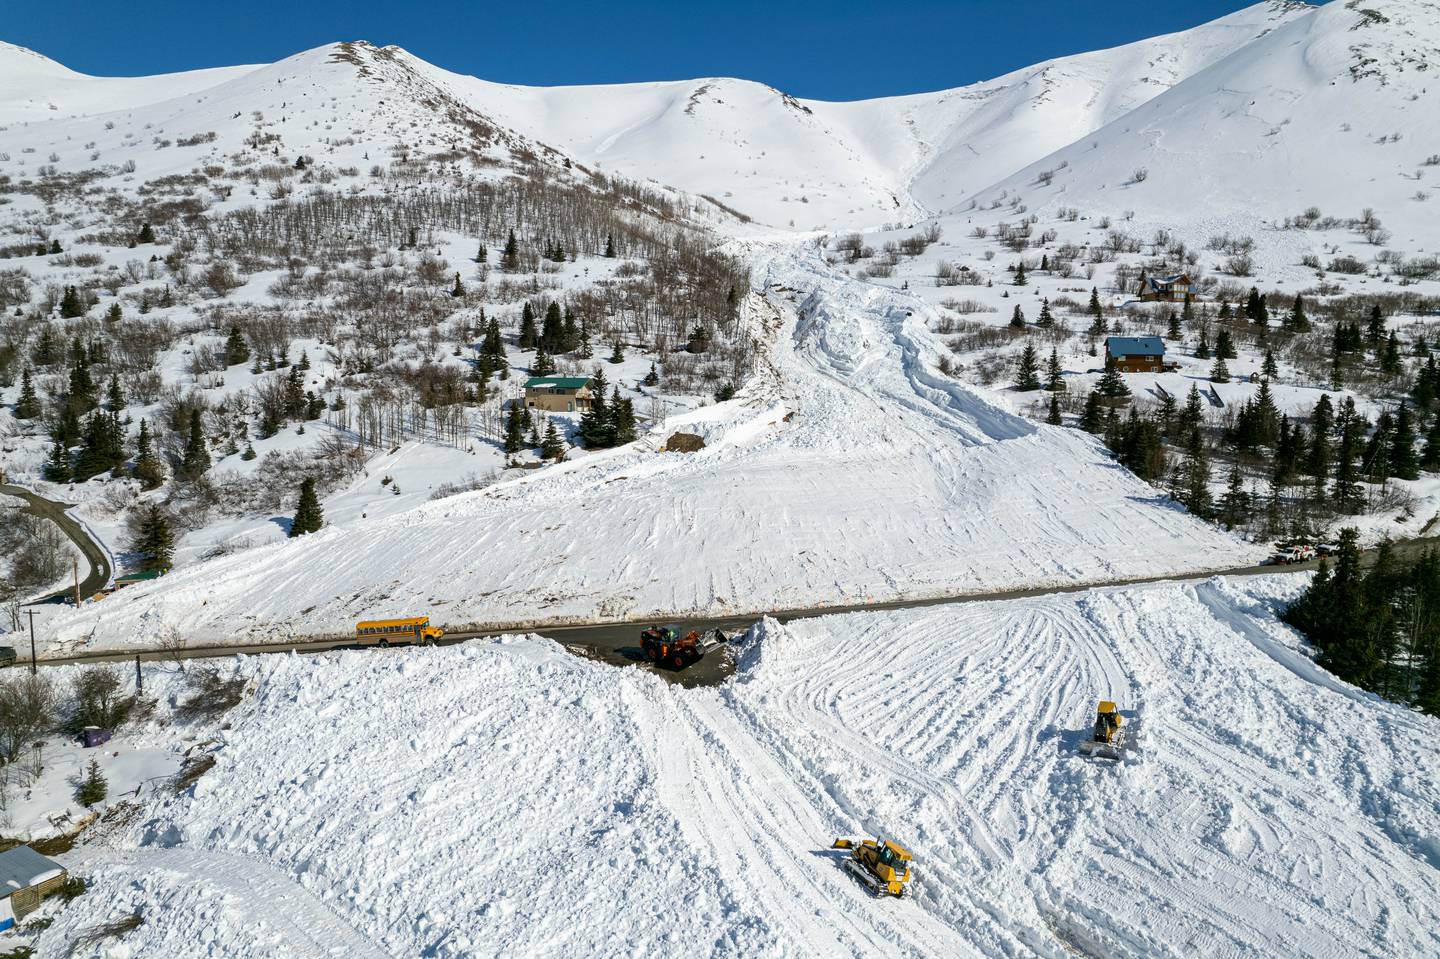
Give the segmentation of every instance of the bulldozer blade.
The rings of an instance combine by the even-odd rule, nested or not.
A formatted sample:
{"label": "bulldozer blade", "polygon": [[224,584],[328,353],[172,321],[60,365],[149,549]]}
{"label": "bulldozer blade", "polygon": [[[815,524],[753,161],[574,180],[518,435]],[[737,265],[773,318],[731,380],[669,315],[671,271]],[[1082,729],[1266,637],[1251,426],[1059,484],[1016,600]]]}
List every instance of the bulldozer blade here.
{"label": "bulldozer blade", "polygon": [[852,849],[854,844],[852,840],[848,839],[836,839],[830,848],[839,849]]}

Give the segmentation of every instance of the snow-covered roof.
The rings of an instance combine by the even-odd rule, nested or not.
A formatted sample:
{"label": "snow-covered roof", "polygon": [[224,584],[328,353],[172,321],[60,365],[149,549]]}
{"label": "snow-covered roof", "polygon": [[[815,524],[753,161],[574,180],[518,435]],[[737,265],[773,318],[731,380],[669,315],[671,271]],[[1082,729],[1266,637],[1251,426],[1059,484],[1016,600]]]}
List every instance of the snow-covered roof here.
{"label": "snow-covered roof", "polygon": [[1191,282],[1187,273],[1181,273],[1165,277],[1147,277],[1147,283],[1150,288],[1155,291],[1164,291],[1183,281],[1187,285]]}
{"label": "snow-covered roof", "polygon": [[1158,336],[1134,337],[1123,337],[1113,336],[1106,339],[1106,347],[1109,354],[1115,357],[1132,356],[1136,355],[1143,356],[1163,355],[1165,351],[1164,341]]}
{"label": "snow-covered roof", "polygon": [[0,895],[7,896],[16,891],[37,885],[64,872],[64,867],[36,852],[28,846],[22,845],[0,853]]}
{"label": "snow-covered roof", "polygon": [[577,390],[589,385],[590,377],[533,377],[524,384],[526,389],[548,388],[568,390]]}

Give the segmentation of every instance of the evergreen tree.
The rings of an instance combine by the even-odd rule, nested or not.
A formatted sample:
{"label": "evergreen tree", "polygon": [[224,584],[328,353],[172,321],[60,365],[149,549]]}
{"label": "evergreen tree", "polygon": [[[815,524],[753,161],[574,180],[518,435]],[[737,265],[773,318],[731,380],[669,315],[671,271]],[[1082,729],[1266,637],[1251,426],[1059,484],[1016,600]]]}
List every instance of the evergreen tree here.
{"label": "evergreen tree", "polygon": [[96,760],[92,759],[89,763],[86,775],[80,782],[75,791],[75,799],[77,803],[88,808],[104,801],[108,792],[108,782],[102,773]]}
{"label": "evergreen tree", "polygon": [[1107,355],[1103,374],[1096,386],[1096,391],[1102,396],[1108,399],[1119,399],[1129,396],[1131,392],[1123,377],[1113,356]]}
{"label": "evergreen tree", "polygon": [[1230,377],[1224,356],[1217,354],[1211,369],[1209,377],[1212,382],[1224,384],[1230,382]]}
{"label": "evergreen tree", "polygon": [[88,412],[96,406],[97,397],[95,387],[90,375],[88,361],[85,355],[77,356],[71,368],[69,384],[68,405],[79,413]]}
{"label": "evergreen tree", "polygon": [[540,446],[541,456],[545,459],[557,461],[563,457],[564,446],[558,434],[554,421],[550,419],[547,423],[543,441]]}
{"label": "evergreen tree", "polygon": [[513,228],[511,228],[502,255],[502,267],[509,272],[515,272],[518,267],[518,246]]}
{"label": "evergreen tree", "polygon": [[1185,461],[1175,493],[1176,498],[1193,514],[1202,518],[1208,518],[1212,511],[1212,499],[1209,487],[1210,477],[1209,459],[1199,429],[1191,432],[1187,445]]}
{"label": "evergreen tree", "polygon": [[1179,317],[1172,309],[1168,316],[1167,332],[1166,338],[1177,343],[1181,342],[1183,338],[1183,334]]}
{"label": "evergreen tree", "polygon": [[1357,513],[1363,505],[1363,492],[1360,486],[1355,465],[1356,437],[1352,429],[1343,429],[1335,453],[1335,467],[1334,480],[1331,490],[1331,496],[1336,509],[1344,513]]}
{"label": "evergreen tree", "polygon": [[1047,363],[1045,382],[1045,388],[1052,392],[1063,392],[1066,388],[1063,378],[1063,371],[1058,356],[1057,348],[1053,347]]}
{"label": "evergreen tree", "polygon": [[106,313],[106,321],[112,323],[117,323],[123,319],[123,312],[120,305],[117,301],[109,307]]}
{"label": "evergreen tree", "polygon": [[1210,359],[1212,355],[1209,337],[1209,330],[1208,323],[1202,323],[1202,324],[1194,356],[1198,359]]}
{"label": "evergreen tree", "polygon": [[572,352],[578,348],[581,340],[579,328],[573,311],[567,306],[564,311],[564,317],[561,328],[560,345],[559,352]]}
{"label": "evergreen tree", "polygon": [[560,305],[556,302],[550,302],[547,307],[543,319],[540,336],[540,345],[548,353],[552,355],[564,352],[562,315]]}
{"label": "evergreen tree", "polygon": [[1017,304],[1014,308],[1009,326],[1012,331],[1023,332],[1025,328],[1025,318],[1021,307]]}
{"label": "evergreen tree", "polygon": [[168,519],[158,506],[152,504],[142,518],[133,550],[143,556],[142,569],[149,571],[169,569],[173,561],[174,545],[174,537]]}
{"label": "evergreen tree", "polygon": [[1174,435],[1173,431],[1177,416],[1177,405],[1173,394],[1163,391],[1156,415],[1157,422],[1161,430],[1162,436],[1167,437]]}
{"label": "evergreen tree", "polygon": [[1215,349],[1216,357],[1223,359],[1238,359],[1238,353],[1234,345],[1233,340],[1228,329],[1221,328],[1216,337]]}
{"label": "evergreen tree", "polygon": [[536,376],[548,376],[554,374],[555,370],[555,366],[543,344],[537,347],[535,358],[532,367],[532,373]]}
{"label": "evergreen tree", "polygon": [[65,318],[76,318],[84,315],[87,309],[75,286],[66,286],[59,307],[60,317]]}
{"label": "evergreen tree", "polygon": [[1308,332],[1311,327],[1306,311],[1303,297],[1297,293],[1292,304],[1291,309],[1282,323],[1283,328],[1290,333]]}
{"label": "evergreen tree", "polygon": [[156,237],[150,223],[144,223],[136,238],[138,244],[152,244],[156,242]]}
{"label": "evergreen tree", "polygon": [[1048,298],[1042,300],[1042,306],[1036,321],[1036,327],[1043,329],[1051,329],[1054,325],[1054,319],[1048,303]]}
{"label": "evergreen tree", "polygon": [[39,416],[41,412],[41,406],[33,382],[32,369],[27,365],[22,372],[20,393],[14,409],[14,417],[20,420],[33,419]]}
{"label": "evergreen tree", "polygon": [[1014,272],[1014,286],[1023,286],[1027,285],[1027,279],[1023,259],[1016,264]]}
{"label": "evergreen tree", "polygon": [[524,418],[518,405],[512,405],[509,409],[506,420],[504,439],[504,450],[506,454],[512,456],[520,451],[524,445]]}
{"label": "evergreen tree", "polygon": [[36,366],[46,367],[58,363],[61,357],[58,340],[51,325],[47,323],[41,326],[40,333],[32,357]]}
{"label": "evergreen tree", "polygon": [[653,361],[652,361],[649,371],[643,381],[644,386],[653,387],[659,384],[660,378]]}
{"label": "evergreen tree", "polygon": [[604,258],[616,258],[616,252],[613,240],[613,235],[607,234],[605,250],[604,248]]}
{"label": "evergreen tree", "polygon": [[1398,337],[1396,331],[1390,330],[1380,357],[1381,371],[1389,375],[1398,375],[1402,370]]}
{"label": "evergreen tree", "polygon": [[153,451],[151,434],[146,420],[141,419],[137,441],[137,454],[133,475],[140,483],[143,490],[151,490],[159,487],[164,481],[163,465]]}
{"label": "evergreen tree", "polygon": [[1038,362],[1033,345],[1027,342],[1020,356],[1014,386],[1017,391],[1031,391],[1041,389],[1041,384],[1038,373]]}
{"label": "evergreen tree", "polygon": [[187,440],[179,473],[187,479],[196,479],[209,470],[211,463],[203,428],[201,411],[194,407],[190,412]]}
{"label": "evergreen tree", "polygon": [[1063,421],[1059,400],[1058,393],[1052,393],[1046,420],[1046,424],[1057,426],[1061,425]]}
{"label": "evergreen tree", "polygon": [[1428,471],[1440,470],[1440,415],[1432,419],[1431,425],[1426,437],[1426,443],[1420,465],[1424,469]]}
{"label": "evergreen tree", "polygon": [[1268,380],[1275,377],[1278,373],[1278,366],[1274,357],[1273,351],[1267,348],[1265,353],[1261,371],[1262,377]]}
{"label": "evergreen tree", "polygon": [[535,349],[540,340],[536,329],[534,308],[530,302],[526,301],[523,306],[521,321],[517,343],[518,347],[522,350],[528,350]]}
{"label": "evergreen tree", "polygon": [[225,359],[227,367],[243,364],[251,358],[251,352],[247,342],[237,325],[232,325],[225,346]]}
{"label": "evergreen tree", "polygon": [[614,342],[611,356],[609,358],[609,362],[616,364],[623,362],[626,358],[622,341],[617,338]]}
{"label": "evergreen tree", "polygon": [[1092,319],[1091,324],[1087,331],[1092,335],[1103,335],[1106,331],[1106,327],[1103,308],[1100,301],[1097,288],[1092,287],[1092,292],[1087,310]]}
{"label": "evergreen tree", "polygon": [[1104,428],[1104,415],[1105,407],[1099,391],[1092,391],[1087,397],[1085,406],[1079,424],[1081,429],[1094,434],[1100,434]]}
{"label": "evergreen tree", "polygon": [[1234,465],[1231,470],[1226,491],[1222,497],[1219,514],[1220,522],[1228,529],[1232,529],[1247,522],[1250,516],[1251,504],[1250,494],[1244,490],[1241,474],[1238,465]]}
{"label": "evergreen tree", "polygon": [[482,239],[479,243],[476,256],[475,255],[474,261],[478,263],[485,263],[488,258],[488,251],[485,243]]}
{"label": "evergreen tree", "polygon": [[107,471],[116,469],[124,462],[123,433],[116,415],[98,410],[91,414],[86,423],[80,452],[72,468],[72,478],[78,482]]}
{"label": "evergreen tree", "polygon": [[1415,432],[1413,419],[1407,405],[1402,402],[1396,414],[1390,436],[1389,464],[1391,476],[1406,480],[1415,480],[1419,478],[1419,465],[1415,451]]}
{"label": "evergreen tree", "polygon": [[125,398],[117,375],[112,375],[107,390],[107,405],[112,412],[118,412],[124,409],[126,405]]}
{"label": "evergreen tree", "polygon": [[44,478],[50,482],[61,483],[69,482],[71,478],[71,471],[70,456],[66,445],[58,439],[53,443],[42,471]]}
{"label": "evergreen tree", "polygon": [[1377,347],[1385,337],[1385,320],[1378,302],[1372,309],[1367,324],[1365,338],[1371,347]]}
{"label": "evergreen tree", "polygon": [[299,490],[297,508],[288,535],[292,538],[317,531],[324,526],[323,512],[317,496],[315,478],[306,476],[302,481]]}
{"label": "evergreen tree", "polygon": [[633,442],[636,437],[636,421],[632,401],[628,398],[618,398],[618,389],[612,399],[612,415],[614,427],[614,444],[618,446]]}

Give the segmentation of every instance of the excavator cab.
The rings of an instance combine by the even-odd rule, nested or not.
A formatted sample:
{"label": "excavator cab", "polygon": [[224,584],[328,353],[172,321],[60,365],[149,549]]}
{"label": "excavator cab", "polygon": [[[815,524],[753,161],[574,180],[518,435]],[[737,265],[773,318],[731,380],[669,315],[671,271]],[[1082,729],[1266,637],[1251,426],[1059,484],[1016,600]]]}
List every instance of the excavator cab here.
{"label": "excavator cab", "polygon": [[851,855],[844,860],[844,868],[878,897],[884,896],[903,897],[912,875],[907,864],[912,858],[910,851],[897,843],[882,838],[874,840],[855,840],[840,838],[833,843],[832,848],[850,850]]}

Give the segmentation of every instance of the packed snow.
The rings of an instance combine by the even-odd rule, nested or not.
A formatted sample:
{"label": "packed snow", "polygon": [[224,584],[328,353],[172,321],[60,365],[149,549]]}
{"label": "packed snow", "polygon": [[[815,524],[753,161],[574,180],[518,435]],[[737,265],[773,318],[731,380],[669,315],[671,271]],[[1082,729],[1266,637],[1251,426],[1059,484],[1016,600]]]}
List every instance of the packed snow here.
{"label": "packed snow", "polygon": [[[638,669],[619,670],[573,657],[545,639],[511,638],[446,648],[239,659],[237,668],[259,688],[217,733],[216,766],[179,798],[151,800],[128,829],[62,858],[93,885],[38,938],[43,957],[101,918],[140,911],[147,921],[124,941],[131,954],[311,955],[318,937],[368,955],[1032,955],[1431,955],[1440,945],[1440,810],[1433,722],[1336,682],[1318,669],[1269,609],[1300,585],[1295,576],[1146,586],[759,625],[741,646],[736,677],[723,688],[683,690]],[[839,868],[832,838],[872,834],[891,836],[915,852],[912,898],[878,902]],[[1115,697],[1136,739],[1119,764],[1077,754],[1100,697]]]}

